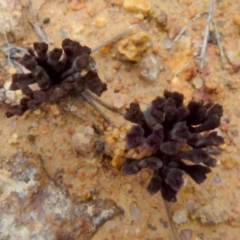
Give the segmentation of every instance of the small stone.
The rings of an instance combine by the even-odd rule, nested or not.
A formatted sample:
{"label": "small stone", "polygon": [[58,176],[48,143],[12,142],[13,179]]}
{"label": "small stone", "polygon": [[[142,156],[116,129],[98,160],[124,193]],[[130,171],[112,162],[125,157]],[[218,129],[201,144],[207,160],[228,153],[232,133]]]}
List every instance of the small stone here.
{"label": "small stone", "polygon": [[15,91],[16,96],[22,96],[23,94],[21,90],[20,89]]}
{"label": "small stone", "polygon": [[119,129],[117,128],[115,128],[112,133],[112,136],[116,139],[118,139],[120,134]]}
{"label": "small stone", "polygon": [[170,49],[172,47],[173,41],[167,36],[163,39],[162,44],[162,48],[166,49]]}
{"label": "small stone", "polygon": [[160,71],[159,62],[158,58],[152,55],[151,55],[142,59],[140,64],[141,72],[141,77],[142,77],[147,80],[151,81],[155,81],[157,78]]}
{"label": "small stone", "polygon": [[192,230],[190,229],[184,229],[182,230],[181,231],[179,235],[180,239],[181,240],[191,240],[192,236]]}
{"label": "small stone", "polygon": [[34,111],[34,114],[39,115],[41,115],[41,111],[42,110],[38,109]]}
{"label": "small stone", "polygon": [[51,18],[47,17],[43,19],[43,23],[46,24],[50,23],[50,19]]}
{"label": "small stone", "polygon": [[9,90],[5,92],[5,94],[6,98],[12,102],[14,101],[15,97],[15,93],[16,92],[12,91]]}
{"label": "small stone", "polygon": [[235,15],[233,18],[234,22],[237,26],[240,26],[240,15]]}
{"label": "small stone", "polygon": [[226,143],[223,144],[217,147],[221,150],[225,150],[227,147]]}
{"label": "small stone", "polygon": [[70,111],[72,112],[76,112],[78,108],[76,107],[78,106],[72,105],[71,104]]}
{"label": "small stone", "polygon": [[166,13],[162,11],[161,12],[156,18],[156,22],[159,28],[160,27],[161,29],[165,29],[167,25],[168,17]]}
{"label": "small stone", "polygon": [[105,27],[107,23],[107,19],[103,17],[99,17],[97,18],[96,18],[95,22],[95,26],[99,28]]}
{"label": "small stone", "polygon": [[81,129],[81,131],[77,132],[72,135],[72,145],[73,149],[77,154],[81,154],[90,153],[93,149],[95,144],[94,139],[94,130],[92,127],[88,126],[87,126],[83,128],[85,129]]}
{"label": "small stone", "polygon": [[173,216],[173,221],[178,224],[184,223],[188,221],[188,213],[186,209],[182,209],[175,211],[175,212]]}
{"label": "small stone", "polygon": [[5,82],[3,87],[4,87],[5,92],[6,91],[9,90],[11,83],[10,81],[6,82]]}
{"label": "small stone", "polygon": [[16,73],[17,73],[17,69],[11,66],[10,68],[9,66],[8,73],[12,75]]}
{"label": "small stone", "polygon": [[221,183],[222,179],[221,181],[221,178],[219,174],[215,174],[217,175],[213,178],[213,183],[217,183],[215,184]]}
{"label": "small stone", "polygon": [[8,143],[13,145],[18,144],[18,134],[16,133],[14,133],[9,140]]}
{"label": "small stone", "polygon": [[106,72],[104,72],[104,80],[107,82],[112,82],[114,79],[116,72],[116,70],[114,69],[112,70],[110,70]]}
{"label": "small stone", "polygon": [[205,82],[205,85],[206,89],[210,91],[215,90],[218,88],[219,84],[219,80],[217,78],[209,79],[211,78],[207,79]]}
{"label": "small stone", "polygon": [[138,13],[133,16],[136,18],[142,20],[144,19],[144,15],[142,13]]}
{"label": "small stone", "polygon": [[126,101],[126,96],[123,94],[119,93],[115,93],[113,96],[112,100],[113,102],[113,106],[117,108],[121,108],[125,105]]}
{"label": "small stone", "polygon": [[126,11],[135,12],[141,12],[145,14],[150,10],[151,6],[148,0],[125,0],[123,4],[123,6]]}
{"label": "small stone", "polygon": [[77,11],[81,9],[86,7],[86,4],[84,2],[74,1],[70,4],[70,9],[73,11]]}
{"label": "small stone", "polygon": [[203,82],[202,78],[198,77],[196,77],[192,79],[192,82],[195,88],[198,89],[202,88],[203,86]]}
{"label": "small stone", "polygon": [[130,209],[131,218],[134,220],[138,219],[141,215],[141,213],[136,203],[132,202],[131,202],[130,207],[129,211]]}
{"label": "small stone", "polygon": [[51,112],[52,114],[56,116],[60,115],[61,111],[60,113],[60,108],[55,104],[50,106]]}
{"label": "small stone", "polygon": [[120,149],[118,149],[114,151],[114,156],[111,162],[111,165],[116,168],[120,168],[124,163],[124,150]]}

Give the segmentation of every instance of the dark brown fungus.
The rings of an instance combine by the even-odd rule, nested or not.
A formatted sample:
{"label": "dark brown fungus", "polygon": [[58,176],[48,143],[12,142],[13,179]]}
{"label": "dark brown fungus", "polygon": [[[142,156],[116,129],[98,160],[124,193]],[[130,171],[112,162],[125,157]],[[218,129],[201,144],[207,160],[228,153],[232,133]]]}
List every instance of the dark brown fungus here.
{"label": "dark brown fungus", "polygon": [[[25,54],[19,61],[24,67],[30,71],[30,73],[24,74],[14,74],[12,77],[12,83],[9,89],[14,91],[20,89],[26,95],[24,98],[24,105],[21,101],[18,105],[11,106],[6,113],[7,118],[16,115],[21,116],[29,109],[36,110],[42,102],[56,102],[70,95],[74,94],[76,95],[82,93],[87,88],[99,97],[102,93],[107,90],[106,84],[102,83],[96,71],[93,71],[91,64],[93,64],[93,60],[90,55],[91,49],[67,38],[62,43],[63,50],[59,48],[56,48],[48,52],[48,45],[45,43],[33,43],[33,49],[28,49],[29,54]],[[29,85],[36,83],[41,89],[37,91],[32,90]]]}
{"label": "dark brown fungus", "polygon": [[[154,170],[153,175],[148,185],[147,189],[150,194],[154,194],[160,191],[164,199],[168,201],[176,201],[176,195],[183,184],[183,174],[186,173],[198,184],[203,182],[211,171],[210,167],[216,167],[216,160],[207,153],[206,148],[213,146],[218,146],[224,143],[223,137],[217,135],[217,131],[211,131],[220,126],[220,119],[223,114],[223,110],[221,105],[217,104],[199,102],[191,100],[187,106],[183,106],[184,94],[164,90],[164,97],[159,97],[155,98],[145,112],[141,111],[139,104],[131,103],[124,118],[136,124],[126,134],[127,149],[139,147],[148,147],[153,150],[151,156],[140,159],[127,159],[121,169],[124,174],[135,174],[145,167]],[[186,151],[186,147],[182,147],[187,144],[189,146]]]}

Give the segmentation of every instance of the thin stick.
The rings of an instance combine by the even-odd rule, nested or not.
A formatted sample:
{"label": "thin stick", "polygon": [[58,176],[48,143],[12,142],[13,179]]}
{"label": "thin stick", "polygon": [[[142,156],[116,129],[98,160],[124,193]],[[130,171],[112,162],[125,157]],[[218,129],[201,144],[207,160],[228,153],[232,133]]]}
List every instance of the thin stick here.
{"label": "thin stick", "polygon": [[88,94],[82,93],[81,96],[88,104],[92,106],[93,109],[99,113],[102,118],[110,124],[114,126],[113,122],[106,116],[105,115],[96,105],[87,95]]}
{"label": "thin stick", "polygon": [[187,67],[193,62],[197,61],[201,58],[197,57],[192,58],[189,62],[188,62],[179,70],[172,75],[174,77],[178,75]]}
{"label": "thin stick", "polygon": [[208,14],[206,13],[208,12],[201,12],[203,13],[199,13],[195,15],[195,17],[190,20],[187,24],[180,32],[173,41],[170,47],[171,48],[173,47],[180,38],[185,32],[191,24],[204,15]]}
{"label": "thin stick", "polygon": [[33,24],[31,21],[28,21],[32,28],[39,38],[40,40],[48,44],[49,44],[49,42],[45,33],[41,27],[40,28],[39,24],[40,26],[39,21],[37,21]]}
{"label": "thin stick", "polygon": [[200,69],[203,69],[205,60],[206,49],[209,37],[209,31],[210,25],[212,21],[213,17],[213,0],[210,0],[209,7],[209,9],[207,21],[204,33],[204,37],[203,44],[201,51],[200,58]]}
{"label": "thin stick", "polygon": [[136,27],[136,25],[134,25],[130,26],[127,30],[125,30],[122,32],[107,40],[102,43],[96,47],[92,49],[91,53],[93,53],[97,51],[103,47],[109,44],[118,40],[129,33],[133,31]]}
{"label": "thin stick", "polygon": [[94,126],[94,127],[99,134],[102,134],[103,132],[98,125],[99,125],[95,120],[91,118],[91,119],[88,118],[79,112],[74,112],[70,111],[68,107],[64,106],[63,104],[59,104],[59,105],[65,112],[69,113],[74,116],[80,119],[84,122],[91,122]]}
{"label": "thin stick", "polygon": [[172,215],[170,209],[169,203],[165,200],[164,199],[164,203],[165,207],[169,220],[171,228],[173,234],[173,238],[174,240],[178,240],[177,230],[175,224],[172,219]]}
{"label": "thin stick", "polygon": [[221,64],[222,69],[225,70],[225,55],[224,50],[222,46],[219,32],[217,28],[217,25],[213,17],[213,25],[216,38],[218,47],[220,52],[220,56]]}
{"label": "thin stick", "polygon": [[97,97],[89,91],[87,90],[85,90],[85,93],[95,101],[99,104],[108,109],[112,111],[121,115],[122,116],[124,116],[124,114],[117,108],[113,106],[109,105],[103,101],[99,98]]}

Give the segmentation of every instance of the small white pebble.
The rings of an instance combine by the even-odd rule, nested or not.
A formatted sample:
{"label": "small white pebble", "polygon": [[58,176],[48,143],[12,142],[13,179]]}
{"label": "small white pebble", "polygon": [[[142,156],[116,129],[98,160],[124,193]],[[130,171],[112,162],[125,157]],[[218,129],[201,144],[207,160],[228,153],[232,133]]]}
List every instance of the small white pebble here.
{"label": "small white pebble", "polygon": [[76,107],[78,106],[72,105],[71,104],[70,111],[73,112],[77,111],[78,108]]}
{"label": "small white pebble", "polygon": [[107,23],[107,19],[103,17],[97,17],[95,21],[95,26],[99,28],[105,27]]}
{"label": "small white pebble", "polygon": [[9,90],[5,92],[6,98],[9,100],[13,101],[15,98],[15,93],[16,92],[12,91]]}
{"label": "small white pebble", "polygon": [[3,88],[4,86],[5,91],[8,90],[9,90],[11,83],[10,81],[6,82],[5,81]]}
{"label": "small white pebble", "polygon": [[202,78],[198,77],[194,77],[196,78],[193,78],[192,82],[195,88],[198,89],[202,88],[203,86],[203,82]]}
{"label": "small white pebble", "polygon": [[155,81],[157,78],[160,71],[160,64],[158,58],[157,58],[153,55],[149,55],[151,56],[144,57],[141,61],[140,65],[141,69],[141,76],[145,79],[151,81]]}
{"label": "small white pebble", "polygon": [[21,90],[20,89],[15,91],[16,96],[22,96],[23,94]]}
{"label": "small white pebble", "polygon": [[12,75],[16,73],[17,73],[17,72],[16,68],[15,68],[11,66],[8,70],[8,73]]}
{"label": "small white pebble", "polygon": [[124,106],[126,102],[126,96],[123,94],[119,93],[115,93],[113,96],[112,100],[113,102],[113,106],[117,108],[120,108]]}
{"label": "small white pebble", "polygon": [[188,213],[186,209],[182,209],[175,211],[173,217],[173,221],[177,224],[179,224],[184,223],[188,221]]}
{"label": "small white pebble", "polygon": [[144,15],[141,13],[137,13],[139,14],[135,14],[134,17],[139,19],[142,20],[144,19]]}
{"label": "small white pebble", "polygon": [[34,111],[34,114],[39,115],[41,114],[41,110],[39,109],[38,109]]}
{"label": "small white pebble", "polygon": [[16,133],[15,132],[12,136],[12,138],[17,139],[18,138],[18,134]]}
{"label": "small white pebble", "polygon": [[131,217],[134,221],[135,220],[139,218],[140,216],[141,218],[141,213],[136,203],[135,202],[131,202],[130,205],[129,212],[130,210]]}

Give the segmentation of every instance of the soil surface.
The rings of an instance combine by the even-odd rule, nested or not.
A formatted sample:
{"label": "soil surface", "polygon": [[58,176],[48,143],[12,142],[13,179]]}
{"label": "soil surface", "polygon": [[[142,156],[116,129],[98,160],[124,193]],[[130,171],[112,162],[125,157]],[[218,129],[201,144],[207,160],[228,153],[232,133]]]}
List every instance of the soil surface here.
{"label": "soil surface", "polygon": [[[60,47],[63,40],[69,38],[94,49],[116,35],[129,30],[125,35],[97,50],[91,54],[95,61],[97,71],[102,81],[107,84],[108,90],[99,98],[106,103],[117,108],[120,113],[113,112],[96,103],[98,107],[110,121],[105,120],[85,101],[79,96],[69,97],[56,104],[43,103],[37,111],[29,111],[20,117],[6,118],[5,113],[9,106],[17,102],[22,96],[21,92],[10,93],[4,84],[11,82],[11,75],[20,70],[0,51],[0,86],[7,98],[0,99],[0,208],[4,214],[0,222],[0,239],[75,239],[112,240],[128,239],[151,240],[170,239],[191,240],[238,240],[240,232],[240,125],[239,121],[240,113],[240,40],[240,1],[214,1],[213,24],[209,25],[209,34],[206,50],[203,55],[204,67],[197,58],[201,55],[208,15],[202,13],[211,11],[208,1],[188,0],[170,1],[148,0],[143,1],[103,0],[33,1],[30,7],[26,1],[0,0],[0,23],[6,28],[0,31],[0,44],[3,51],[7,43],[26,49],[32,47],[32,43],[47,40],[50,48]],[[162,96],[164,89],[184,93],[186,103],[192,99],[214,102],[223,105],[224,113],[217,133],[224,137],[225,144],[208,151],[217,159],[217,165],[208,176],[206,181],[199,186],[184,174],[184,185],[177,195],[177,202],[166,204],[160,194],[150,195],[146,190],[152,171],[144,170],[135,175],[127,176],[121,173],[120,168],[126,156],[141,156],[141,152],[133,151],[125,152],[125,133],[133,125],[124,119],[122,115],[131,102],[139,102],[143,111],[156,96]],[[197,18],[182,35],[179,39],[173,41],[181,31],[195,16]],[[221,45],[224,55],[221,59],[221,57]],[[45,35],[40,32],[39,27],[44,31]]]}

